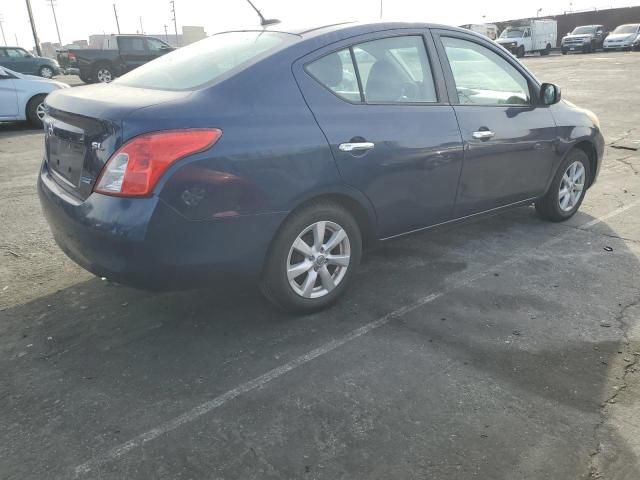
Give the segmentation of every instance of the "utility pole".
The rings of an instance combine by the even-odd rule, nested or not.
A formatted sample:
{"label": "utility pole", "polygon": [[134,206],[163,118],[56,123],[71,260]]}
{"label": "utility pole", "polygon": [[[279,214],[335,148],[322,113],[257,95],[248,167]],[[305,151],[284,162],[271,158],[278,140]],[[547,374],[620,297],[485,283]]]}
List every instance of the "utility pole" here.
{"label": "utility pole", "polygon": [[3,42],[4,40],[4,45],[7,46],[6,38],[5,35],[4,30],[2,25],[3,21],[3,18],[0,14],[0,30],[2,34]]}
{"label": "utility pole", "polygon": [[175,2],[176,1],[172,0],[170,1],[171,9],[171,13],[173,14],[173,18],[172,19],[174,23],[175,37],[176,43],[176,47],[180,47],[179,43],[177,25],[175,7]]}
{"label": "utility pole", "polygon": [[141,34],[144,35],[143,23],[142,22],[142,18],[140,15],[139,19],[140,27]]}
{"label": "utility pole", "polygon": [[59,29],[56,15],[55,10],[55,0],[47,0],[50,5],[52,9],[55,24],[58,38],[60,46],[62,47],[62,43]]}
{"label": "utility pole", "polygon": [[36,30],[35,23],[31,7],[30,0],[25,0],[27,8],[31,26],[35,44],[36,51],[38,55],[38,56],[42,56],[41,48],[40,45]]}
{"label": "utility pole", "polygon": [[380,19],[382,19],[383,15],[383,0],[380,0]]}
{"label": "utility pole", "polygon": [[168,33],[167,28],[169,27],[165,24],[164,23],[165,39],[165,40],[168,45],[169,42],[168,37]]}
{"label": "utility pole", "polygon": [[121,33],[119,23],[117,11],[116,5],[117,4],[113,3],[113,7],[115,19],[117,27],[118,34],[120,34]]}

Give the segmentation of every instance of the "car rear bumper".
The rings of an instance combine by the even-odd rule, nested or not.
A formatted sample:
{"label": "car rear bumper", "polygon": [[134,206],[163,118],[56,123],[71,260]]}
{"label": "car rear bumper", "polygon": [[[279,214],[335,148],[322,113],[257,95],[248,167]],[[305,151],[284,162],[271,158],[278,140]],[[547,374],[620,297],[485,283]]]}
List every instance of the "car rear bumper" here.
{"label": "car rear bumper", "polygon": [[169,290],[193,288],[231,277],[256,277],[260,272],[270,241],[284,217],[285,213],[252,215],[206,221],[190,221],[156,197],[136,199],[114,197],[93,193],[84,202],[73,198],[59,187],[44,163],[38,181],[38,190],[43,212],[58,246],[77,264],[96,275],[121,283],[141,288],[157,290]]}

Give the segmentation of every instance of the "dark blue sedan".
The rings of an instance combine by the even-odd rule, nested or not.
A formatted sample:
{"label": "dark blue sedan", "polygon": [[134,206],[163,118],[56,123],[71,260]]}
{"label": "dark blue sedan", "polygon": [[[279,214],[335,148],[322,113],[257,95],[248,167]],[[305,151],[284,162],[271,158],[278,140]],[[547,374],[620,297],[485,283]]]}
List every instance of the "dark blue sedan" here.
{"label": "dark blue sedan", "polygon": [[504,208],[534,203],[541,217],[558,222],[573,216],[599,172],[604,145],[596,115],[561,100],[558,86],[541,83],[507,51],[485,38],[458,28],[411,23],[336,24],[306,31],[237,31],[218,34],[148,63],[107,85],[95,85],[57,91],[46,97],[45,156],[38,184],[42,207],[58,245],[77,263],[99,276],[144,288],[183,288],[197,286],[221,277],[257,278],[266,296],[282,308],[309,312],[329,305],[343,293],[358,266],[364,245]]}

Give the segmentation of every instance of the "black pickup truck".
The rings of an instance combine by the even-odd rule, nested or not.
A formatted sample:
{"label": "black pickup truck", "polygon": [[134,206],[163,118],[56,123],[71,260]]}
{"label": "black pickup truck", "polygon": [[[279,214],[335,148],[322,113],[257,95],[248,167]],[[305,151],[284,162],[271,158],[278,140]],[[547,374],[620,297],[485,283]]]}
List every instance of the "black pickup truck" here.
{"label": "black pickup truck", "polygon": [[592,53],[599,49],[603,48],[603,43],[607,35],[602,25],[587,25],[585,26],[579,26],[562,38],[561,45],[561,50],[563,55],[572,52]]}
{"label": "black pickup truck", "polygon": [[133,69],[175,49],[157,38],[141,35],[112,35],[105,38],[102,49],[74,49],[62,50],[58,52],[58,62],[68,69],[78,69],[80,79],[86,83],[93,83],[98,82],[107,83],[119,76]]}

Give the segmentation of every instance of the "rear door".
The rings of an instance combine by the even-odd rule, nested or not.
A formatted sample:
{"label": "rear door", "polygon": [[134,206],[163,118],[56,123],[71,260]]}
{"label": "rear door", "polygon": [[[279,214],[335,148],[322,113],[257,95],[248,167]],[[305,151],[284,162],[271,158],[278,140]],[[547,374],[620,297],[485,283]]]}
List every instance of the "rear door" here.
{"label": "rear door", "polygon": [[145,63],[149,60],[149,55],[144,37],[118,37],[118,42],[119,52],[122,63],[121,67],[122,71],[121,73],[125,73]]}
{"label": "rear door", "polygon": [[462,146],[460,133],[453,109],[447,104],[442,73],[438,65],[432,39],[425,30],[402,30],[366,35],[337,43],[313,53],[294,64],[294,72],[305,97],[329,143],[343,180],[364,193],[376,208],[381,237],[388,237],[444,221],[451,217],[462,160]]}
{"label": "rear door", "polygon": [[555,122],[547,106],[540,105],[538,87],[533,79],[511,56],[489,42],[467,34],[444,30],[435,33],[438,50],[444,70],[451,101],[459,122],[465,149],[464,161],[454,216],[461,217],[537,197],[544,192],[557,158],[555,148],[557,134]]}

